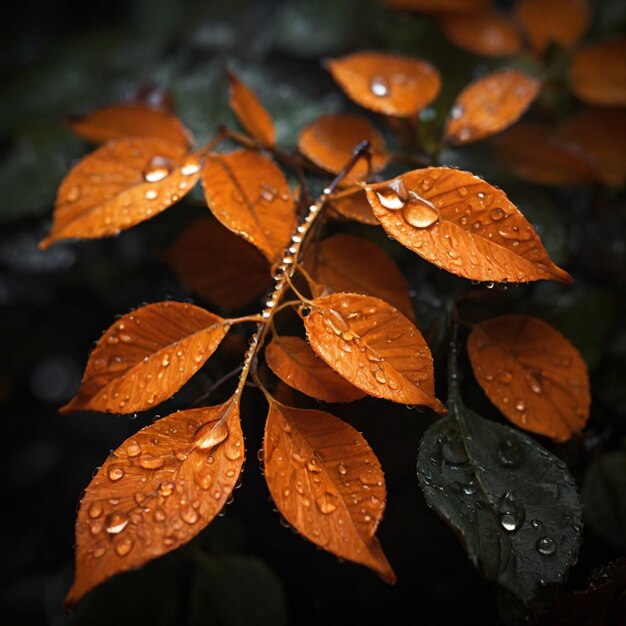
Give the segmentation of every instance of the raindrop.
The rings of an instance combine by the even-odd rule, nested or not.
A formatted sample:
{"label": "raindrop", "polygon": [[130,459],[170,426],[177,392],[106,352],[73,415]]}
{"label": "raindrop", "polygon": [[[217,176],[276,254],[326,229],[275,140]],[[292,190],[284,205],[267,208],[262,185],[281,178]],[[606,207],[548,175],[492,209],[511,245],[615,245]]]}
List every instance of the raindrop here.
{"label": "raindrop", "polygon": [[500,499],[498,505],[500,516],[500,523],[503,528],[509,532],[514,532],[518,530],[523,523],[525,518],[525,511],[523,505],[514,498],[511,492],[506,492]]}
{"label": "raindrop", "polygon": [[307,461],[306,466],[309,471],[314,473],[318,473],[322,471],[319,464],[317,460],[313,457]]}
{"label": "raindrop", "polygon": [[461,438],[457,433],[452,435],[448,434],[440,440],[441,452],[444,460],[453,465],[458,465],[467,462],[469,459]]}
{"label": "raindrop", "polygon": [[462,490],[465,495],[473,495],[477,492],[478,488],[475,482],[471,481],[465,485],[463,485]]}
{"label": "raindrop", "polygon": [[168,176],[172,170],[172,162],[165,158],[160,156],[153,156],[143,173],[144,181],[151,183],[159,182]]}
{"label": "raindrop", "polygon": [[96,502],[91,505],[88,511],[89,516],[93,519],[98,517],[102,514],[103,510],[103,508],[101,504]]}
{"label": "raindrop", "polygon": [[417,228],[426,228],[437,222],[439,218],[439,214],[437,209],[434,204],[417,195],[411,191],[411,198],[404,208],[402,214],[406,222]]}
{"label": "raindrop", "polygon": [[158,193],[155,189],[151,189],[145,192],[145,198],[149,200],[153,200],[157,198],[158,197]]}
{"label": "raindrop", "polygon": [[524,455],[523,451],[517,442],[506,439],[499,444],[498,457],[502,465],[506,467],[515,467],[519,465]]}
{"label": "raindrop", "polygon": [[117,481],[121,479],[124,475],[124,469],[119,465],[111,465],[108,469],[108,476],[111,481]]}
{"label": "raindrop", "polygon": [[227,424],[225,420],[221,419],[215,423],[211,422],[199,428],[194,438],[194,442],[198,448],[206,450],[206,449],[210,449],[222,443],[228,436],[229,432]]}
{"label": "raindrop", "polygon": [[492,220],[497,221],[501,220],[505,215],[504,211],[501,208],[497,207],[490,212],[490,216]]}
{"label": "raindrop", "polygon": [[172,494],[175,488],[175,482],[167,480],[169,481],[163,481],[159,486],[159,491],[162,496],[167,497]]}
{"label": "raindrop", "polygon": [[337,497],[328,492],[326,492],[320,496],[316,500],[316,504],[318,508],[322,514],[329,514],[335,511],[337,507],[335,503]]}
{"label": "raindrop", "polygon": [[545,535],[544,537],[538,539],[535,545],[537,550],[541,555],[548,556],[554,555],[557,549],[557,545],[554,539]]}
{"label": "raindrop", "polygon": [[401,178],[396,178],[386,186],[376,191],[376,196],[383,207],[390,210],[397,210],[404,207],[408,198],[408,194],[404,184]]}
{"label": "raindrop", "polygon": [[164,459],[157,457],[144,457],[139,460],[139,465],[145,469],[155,470],[161,468],[164,464]]}
{"label": "raindrop", "polygon": [[121,532],[127,525],[130,519],[117,513],[112,513],[107,516],[105,524],[106,524],[106,532],[110,534],[117,534]]}
{"label": "raindrop", "polygon": [[133,540],[129,537],[121,537],[115,544],[115,549],[116,553],[120,556],[124,556],[128,554],[131,550],[133,546]]}
{"label": "raindrop", "polygon": [[78,200],[80,196],[80,187],[78,186],[72,186],[69,190],[66,196],[66,200],[69,202],[74,202]]}
{"label": "raindrop", "polygon": [[507,370],[501,370],[498,374],[498,379],[500,383],[504,384],[508,384],[512,381],[513,377],[513,375],[511,371]]}
{"label": "raindrop", "polygon": [[199,518],[197,511],[192,508],[183,508],[181,511],[180,516],[183,521],[188,524],[191,525],[195,524]]}
{"label": "raindrop", "polygon": [[186,176],[192,175],[198,172],[200,168],[200,165],[198,161],[195,157],[189,157],[183,164],[181,168],[181,173]]}
{"label": "raindrop", "polygon": [[390,92],[390,87],[388,82],[385,77],[377,75],[372,78],[370,84],[370,89],[373,94],[378,97],[387,97]]}
{"label": "raindrop", "polygon": [[523,412],[526,408],[526,403],[521,399],[517,399],[519,400],[516,400],[514,405],[516,410],[520,412]]}
{"label": "raindrop", "polygon": [[337,470],[340,475],[344,476],[346,475],[348,471],[348,467],[346,463],[342,462],[340,462],[337,466]]}

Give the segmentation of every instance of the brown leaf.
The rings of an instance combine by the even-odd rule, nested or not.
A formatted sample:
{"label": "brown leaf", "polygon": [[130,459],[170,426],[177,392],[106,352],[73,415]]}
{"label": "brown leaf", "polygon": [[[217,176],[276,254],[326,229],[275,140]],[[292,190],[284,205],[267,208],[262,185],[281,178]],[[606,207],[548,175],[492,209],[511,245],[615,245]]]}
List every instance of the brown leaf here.
{"label": "brown leaf", "polygon": [[327,365],[322,359],[318,358],[308,344],[303,339],[293,336],[279,337],[275,335],[265,350],[265,357],[267,365],[283,382],[305,394],[326,402],[350,402],[365,397],[365,393],[348,382]]}
{"label": "brown leaf", "polygon": [[468,352],[474,373],[479,383],[491,401],[508,419],[521,428],[550,437],[558,441],[565,441],[582,430],[589,415],[590,399],[589,382],[586,365],[577,349],[555,329],[543,320],[523,315],[506,315],[491,319],[475,326],[468,339]]}
{"label": "brown leaf", "polygon": [[228,321],[199,307],[188,304],[165,301],[143,306],[123,316],[102,335],[89,358],[78,394],[61,410],[62,414],[78,410],[89,410],[116,413],[132,413],[150,408],[169,398],[191,378],[213,353],[229,329]]}
{"label": "brown leaf", "polygon": [[445,407],[434,397],[434,373],[431,353],[419,330],[395,308],[378,298],[356,294],[338,293],[315,299],[312,303],[310,314],[303,319],[309,341],[315,352],[331,367],[354,385],[371,395],[406,404],[428,406],[441,413],[446,413]]}
{"label": "brown leaf", "polygon": [[260,102],[254,93],[231,72],[228,72],[228,77],[230,84],[230,106],[239,121],[245,130],[255,139],[259,141],[262,145],[270,147],[275,145],[275,130],[272,118]]}
{"label": "brown leaf", "polygon": [[581,155],[592,167],[597,178],[612,186],[623,186],[626,182],[626,143],[624,139],[626,135],[626,114],[625,110],[587,107],[576,113],[566,121],[559,130],[559,135],[568,142],[572,142],[579,146]]}
{"label": "brown leaf", "polygon": [[66,606],[71,607],[94,587],[117,573],[139,567],[151,560],[175,549],[190,540],[210,522],[224,506],[239,478],[244,458],[244,444],[240,423],[238,402],[232,398],[224,404],[174,413],[141,430],[126,441],[110,455],[93,479],[82,499],[76,522],[76,569],[74,583],[66,599]]}
{"label": "brown leaf", "polygon": [[375,533],[384,512],[386,495],[383,472],[375,455],[359,432],[341,420],[323,411],[292,408],[272,401],[265,428],[264,447],[264,465],[265,477],[272,497],[282,516],[307,539],[339,557],[367,566],[376,572],[386,582],[394,584],[395,575],[383,552]]}
{"label": "brown leaf", "polygon": [[439,93],[441,82],[439,74],[435,68],[427,62],[409,57],[379,52],[360,52],[327,61],[327,67],[335,80],[347,95],[357,104],[375,112],[401,117],[412,117],[434,100]]}
{"label": "brown leaf", "polygon": [[586,103],[599,106],[626,106],[626,38],[612,41],[590,44],[577,50],[574,54],[570,71],[570,77],[571,89],[576,96]]}
{"label": "brown leaf", "polygon": [[483,12],[469,14],[448,14],[441,16],[438,22],[443,33],[450,41],[462,49],[475,54],[490,57],[499,57],[517,54],[522,48],[522,39],[515,25],[511,19],[492,7]]}
{"label": "brown leaf", "polygon": [[490,0],[383,0],[383,2],[393,8],[428,14],[438,14],[446,12],[455,13],[469,13],[486,10],[490,3]]}
{"label": "brown leaf", "polygon": [[516,9],[517,19],[525,31],[528,39],[533,49],[540,53],[544,53],[552,42],[566,48],[570,48],[580,40],[589,27],[591,16],[590,6],[588,0],[519,0]]}
{"label": "brown leaf", "polygon": [[228,308],[239,308],[245,306],[265,292],[271,282],[268,262],[258,250],[211,218],[199,218],[189,226],[166,252],[165,257],[183,282],[196,292],[216,304]]}
{"label": "brown leaf", "polygon": [[219,221],[230,230],[254,245],[272,262],[281,256],[290,239],[296,220],[295,206],[288,184],[283,173],[272,160],[252,150],[238,150],[227,154],[212,154],[207,156],[202,172],[202,181],[206,200],[210,209]]}
{"label": "brown leaf", "polygon": [[552,126],[534,122],[520,122],[493,139],[497,157],[522,179],[545,185],[582,185],[591,183],[594,178],[593,173],[578,147],[556,135]]}
{"label": "brown leaf", "polygon": [[365,189],[359,189],[352,193],[335,197],[330,197],[329,202],[330,206],[340,215],[345,218],[350,219],[363,224],[378,226],[379,222],[373,213],[367,199]]}
{"label": "brown leaf", "polygon": [[408,283],[392,258],[387,255],[383,249],[369,240],[346,234],[339,234],[326,239],[312,248],[306,259],[305,268],[317,282],[328,287],[337,292],[353,292],[371,295],[378,297],[399,309],[410,321],[416,321],[409,293]]}
{"label": "brown leaf", "polygon": [[45,249],[55,242],[66,238],[97,238],[116,234],[158,214],[185,196],[193,187],[199,178],[200,162],[197,155],[190,154],[182,144],[155,138],[126,138],[111,141],[87,156],[74,167],[60,185],[56,198],[52,230],[48,236],[40,242],[40,248]]}
{"label": "brown leaf", "polygon": [[372,208],[386,232],[408,248],[437,266],[454,274],[473,280],[494,282],[528,282],[544,279],[572,282],[571,277],[550,260],[538,236],[519,210],[511,203],[503,192],[470,173],[444,167],[415,170],[390,181],[371,186],[367,193]]}
{"label": "brown leaf", "polygon": [[122,139],[130,137],[148,137],[162,139],[169,142],[178,143],[188,148],[194,140],[190,132],[175,115],[168,111],[137,103],[132,104],[117,104],[94,111],[86,115],[73,117],[68,122],[74,133],[92,143],[102,143],[115,139]]}
{"label": "brown leaf", "polygon": [[[361,142],[365,140],[369,141],[371,145],[371,173],[384,169],[390,159],[385,148],[384,138],[372,125],[366,118],[349,114],[334,114],[321,117],[303,129],[298,138],[298,147],[301,153],[320,168],[335,174],[339,173],[351,157],[353,149]],[[344,179],[344,184],[354,181],[364,179],[368,174],[368,162],[364,159],[360,159]]]}
{"label": "brown leaf", "polygon": [[456,101],[446,125],[445,138],[455,144],[459,145],[474,142],[497,133],[514,124],[536,98],[540,90],[540,81],[522,72],[515,70],[505,70],[494,72],[472,83],[461,92]]}

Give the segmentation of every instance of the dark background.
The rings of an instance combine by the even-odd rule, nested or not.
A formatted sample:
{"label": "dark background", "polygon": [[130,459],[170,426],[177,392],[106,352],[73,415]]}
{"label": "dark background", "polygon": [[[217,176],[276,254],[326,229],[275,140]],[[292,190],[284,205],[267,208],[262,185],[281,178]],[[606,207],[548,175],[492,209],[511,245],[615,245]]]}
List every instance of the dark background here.
{"label": "dark background", "polygon": [[[152,414],[135,417],[79,413],[61,417],[56,410],[76,391],[89,349],[117,316],[144,302],[192,297],[161,258],[161,252],[192,219],[207,212],[195,198],[113,239],[60,244],[41,254],[35,244],[48,230],[56,185],[88,147],[64,128],[64,117],[128,98],[147,86],[171,90],[179,115],[203,143],[221,122],[236,125],[227,107],[226,65],[257,91],[277,122],[280,144],[290,148],[301,127],[325,113],[352,109],[320,65],[320,58],[373,47],[409,53],[431,60],[443,74],[444,92],[427,117],[440,120],[460,87],[498,64],[466,54],[444,41],[430,20],[388,11],[372,0],[265,1],[233,0],[226,2],[32,0],[13,4],[2,20],[0,127],[0,383],[1,602],[3,624],[281,624],[422,624],[497,623],[497,590],[478,576],[450,530],[428,509],[416,483],[415,462],[419,439],[436,416],[373,400],[331,409],[363,431],[385,469],[390,502],[378,535],[399,579],[396,587],[388,587],[371,572],[323,553],[284,527],[273,509],[257,463],[265,408],[259,393],[248,392],[242,416],[248,454],[243,484],[231,506],[188,546],[135,572],[117,577],[88,596],[70,619],[60,608],[72,576],[74,514],[80,495],[108,451],[154,418]],[[620,192],[600,189],[552,190],[521,183],[497,164],[484,144],[444,154],[444,163],[462,166],[503,187],[538,229],[553,259],[575,275],[574,287],[549,284],[494,290],[485,295],[493,312],[526,311],[554,322],[582,351],[593,375],[594,401],[590,423],[583,438],[562,447],[540,441],[566,460],[580,485],[593,462],[623,448],[626,412],[624,294],[626,205]],[[335,226],[374,237],[394,254],[410,279],[420,327],[427,333],[435,356],[440,398],[445,358],[435,324],[449,296],[471,288],[468,283],[438,271],[367,227]],[[582,588],[592,568],[624,554],[624,488],[603,503],[606,524],[587,528],[579,562],[570,575],[569,588]],[[159,413],[186,406],[232,365],[225,350]],[[591,34],[604,36],[624,29],[626,11],[620,1],[601,3]],[[500,419],[467,374],[465,382],[466,403],[489,418]],[[592,483],[600,497],[616,486]],[[576,105],[565,95],[564,110]]]}

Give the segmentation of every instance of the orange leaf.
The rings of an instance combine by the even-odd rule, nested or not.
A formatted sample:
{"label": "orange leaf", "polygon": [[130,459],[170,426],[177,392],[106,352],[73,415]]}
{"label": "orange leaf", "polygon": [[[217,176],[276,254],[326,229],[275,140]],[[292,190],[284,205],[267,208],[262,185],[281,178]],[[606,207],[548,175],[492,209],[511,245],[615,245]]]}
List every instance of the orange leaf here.
{"label": "orange leaf", "polygon": [[540,92],[540,81],[518,70],[504,70],[492,73],[472,83],[461,92],[457,99],[447,122],[445,135],[446,139],[457,145],[474,142],[499,132],[515,123],[535,99]]}
{"label": "orange leaf", "polygon": [[586,366],[580,354],[572,344],[555,329],[543,320],[523,315],[506,315],[475,325],[468,339],[468,352],[474,373],[479,383],[491,401],[508,419],[521,428],[550,437],[558,441],[564,441],[582,430],[589,415],[590,400],[589,381]]}
{"label": "orange leaf", "polygon": [[[298,138],[298,147],[301,153],[320,168],[336,174],[340,172],[350,158],[353,150],[361,141],[368,140],[371,144],[371,173],[383,170],[389,161],[389,157],[385,149],[384,138],[371,124],[367,119],[359,116],[347,114],[334,114],[321,117],[303,129]],[[357,180],[363,179],[369,174],[368,163],[365,159],[360,159],[355,165],[344,180],[344,184]]]}
{"label": "orange leaf", "polygon": [[577,147],[555,135],[551,126],[539,123],[520,122],[492,140],[498,157],[502,161],[522,179],[545,185],[584,185],[593,181],[593,173]]}
{"label": "orange leaf", "polygon": [[335,80],[347,95],[357,104],[375,112],[401,117],[412,117],[434,100],[439,93],[441,82],[439,74],[435,68],[427,62],[409,57],[379,52],[358,52],[344,57],[327,61],[327,67]]}
{"label": "orange leaf", "polygon": [[117,573],[139,567],[151,560],[175,549],[190,540],[210,522],[224,506],[239,478],[244,458],[244,446],[240,423],[238,402],[232,399],[222,405],[176,412],[141,430],[126,441],[110,455],[93,479],[82,499],[76,522],[76,569],[74,583],[65,600],[69,608],[94,587]]}
{"label": "orange leaf", "polygon": [[55,242],[66,238],[96,238],[117,234],[121,231],[153,217],[181,199],[193,188],[199,177],[200,163],[197,155],[189,154],[183,145],[156,138],[127,138],[111,141],[87,156],[74,167],[60,185],[56,198],[52,230],[48,236],[40,242],[40,248],[45,249]]}
{"label": "orange leaf", "polygon": [[474,54],[490,57],[498,57],[514,55],[522,49],[522,39],[517,29],[512,21],[495,9],[491,8],[485,11],[471,14],[450,14],[441,16],[438,22],[444,35],[453,43],[459,47]]}
{"label": "orange leaf", "polygon": [[580,40],[589,27],[591,12],[588,0],[519,0],[516,11],[518,20],[525,31],[533,49],[540,53],[545,52],[551,42],[566,48],[570,48]]}
{"label": "orange leaf", "polygon": [[415,317],[409,293],[408,283],[392,258],[387,255],[383,249],[369,240],[346,234],[339,234],[326,239],[312,248],[305,265],[315,280],[337,292],[353,292],[377,296],[399,309],[405,316],[414,321]]}
{"label": "orange leaf", "polygon": [[69,124],[75,134],[92,143],[103,143],[113,139],[122,139],[130,137],[146,137],[157,138],[182,145],[188,148],[193,142],[193,137],[189,131],[175,115],[170,112],[140,104],[116,104],[92,112],[86,115],[74,117],[69,120]]}
{"label": "orange leaf", "polygon": [[570,73],[571,88],[574,94],[586,103],[601,106],[626,106],[626,38],[614,41],[591,44],[580,49],[574,53]]}
{"label": "orange leaf", "polygon": [[166,258],[181,280],[196,292],[218,305],[228,308],[239,308],[249,303],[259,296],[268,288],[270,281],[269,266],[266,259],[258,250],[211,218],[199,218],[189,226],[165,253]]}
{"label": "orange leaf", "polygon": [[365,397],[365,393],[348,382],[327,365],[322,359],[318,358],[305,341],[298,337],[275,337],[268,345],[265,352],[266,361],[271,370],[284,382],[290,386],[305,394],[326,402],[350,402]]}
{"label": "orange leaf", "polygon": [[207,156],[202,172],[202,181],[206,200],[210,209],[219,221],[237,235],[244,238],[255,246],[271,261],[275,261],[283,252],[288,243],[296,221],[295,207],[290,190],[284,175],[272,160],[252,150],[239,150],[226,154],[212,154]]}
{"label": "orange leaf", "polygon": [[150,408],[169,398],[191,378],[212,354],[228,331],[228,321],[199,307],[176,302],[159,302],[139,308],[123,316],[104,333],[97,343],[89,358],[78,394],[60,410],[65,413],[77,410],[90,410],[115,413],[132,413]]}
{"label": "orange leaf", "polygon": [[270,147],[275,144],[275,130],[272,118],[260,102],[254,93],[231,72],[228,72],[228,77],[230,84],[230,106],[240,123],[249,134],[263,145]]}
{"label": "orange leaf", "polygon": [[626,143],[624,139],[626,135],[626,114],[624,110],[587,107],[579,111],[566,121],[559,130],[559,135],[569,142],[573,142],[580,147],[581,155],[591,164],[598,179],[603,180],[606,184],[619,187],[626,183]]}
{"label": "orange leaf", "polygon": [[341,216],[363,224],[379,226],[379,223],[371,209],[364,189],[359,189],[348,195],[342,195],[338,197],[329,197],[329,205]]}
{"label": "orange leaf", "polygon": [[367,193],[372,208],[386,232],[408,248],[437,266],[452,273],[472,280],[504,282],[528,282],[544,279],[573,282],[569,274],[555,265],[549,258],[538,236],[519,210],[511,203],[503,192],[470,173],[444,167],[415,170],[390,181],[372,186]]}
{"label": "orange leaf", "polygon": [[298,409],[272,402],[265,427],[264,448],[264,465],[265,477],[272,497],[282,516],[307,539],[333,554],[371,568],[386,582],[394,584],[395,575],[383,552],[375,533],[384,512],[386,495],[383,471],[375,455],[359,432],[333,415],[317,410]]}
{"label": "orange leaf", "polygon": [[441,413],[446,413],[445,408],[434,396],[434,373],[431,353],[419,330],[395,308],[378,298],[356,294],[338,293],[315,299],[312,303],[310,314],[303,319],[309,341],[315,352],[331,367],[354,385],[371,395],[402,403],[428,406]]}
{"label": "orange leaf", "polygon": [[476,11],[484,11],[489,5],[491,0],[383,0],[383,2],[393,8],[428,14],[438,14],[443,12],[460,13],[470,13]]}

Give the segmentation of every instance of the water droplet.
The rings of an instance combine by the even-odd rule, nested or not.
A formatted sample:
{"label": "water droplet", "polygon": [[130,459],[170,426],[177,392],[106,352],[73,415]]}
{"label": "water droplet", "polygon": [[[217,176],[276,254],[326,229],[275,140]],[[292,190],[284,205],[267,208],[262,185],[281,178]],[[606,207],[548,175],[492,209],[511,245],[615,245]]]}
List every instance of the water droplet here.
{"label": "water droplet", "polygon": [[554,555],[557,549],[557,545],[554,539],[545,535],[544,537],[538,539],[535,544],[537,551],[541,554],[545,556],[549,556]]}
{"label": "water droplet", "polygon": [[469,460],[461,438],[458,434],[448,434],[441,439],[440,443],[442,456],[449,463],[453,465],[463,464]]}
{"label": "water droplet", "polygon": [[522,399],[518,399],[517,401],[516,399],[514,406],[517,411],[522,412],[526,409],[526,404]]}
{"label": "water droplet", "polygon": [[115,543],[115,549],[116,553],[120,556],[124,556],[128,554],[131,550],[133,546],[133,542],[131,538],[126,536],[127,537],[122,537],[117,541]]}
{"label": "water droplet", "polygon": [[219,421],[207,423],[198,429],[194,438],[194,442],[198,448],[206,450],[213,448],[223,442],[228,436],[229,432],[227,424],[225,420],[220,419]]}
{"label": "water droplet", "polygon": [[426,228],[437,222],[439,218],[439,214],[437,209],[434,204],[412,192],[409,202],[404,207],[402,214],[406,222],[417,228]]}
{"label": "water droplet", "polygon": [[470,481],[470,482],[464,485],[463,485],[462,489],[464,494],[467,495],[473,495],[477,492],[478,488],[475,482],[474,481]]}
{"label": "water droplet", "polygon": [[385,384],[387,383],[387,379],[383,369],[381,368],[376,370],[374,373],[374,379],[381,384]]}
{"label": "water droplet", "polygon": [[458,119],[462,117],[465,111],[463,106],[457,105],[452,108],[452,109],[450,113],[450,117],[453,119]]}
{"label": "water droplet", "polygon": [[498,381],[503,384],[508,384],[512,381],[513,377],[513,375],[511,371],[507,370],[501,370],[498,374]]}
{"label": "water droplet", "polygon": [[95,549],[94,548],[93,555],[95,558],[99,558],[103,556],[106,552],[106,548],[104,546],[100,546]]}
{"label": "water droplet", "polygon": [[340,462],[337,466],[337,470],[340,475],[344,476],[346,475],[348,471],[348,467],[346,463],[342,462]]}
{"label": "water droplet", "polygon": [[183,508],[180,513],[180,516],[183,521],[188,524],[191,525],[195,524],[199,518],[197,511],[192,508]]}
{"label": "water droplet", "polygon": [[307,461],[306,466],[306,468],[311,472],[315,473],[319,473],[321,472],[321,468],[316,458],[312,457]]}
{"label": "water droplet", "polygon": [[126,517],[118,513],[112,513],[107,516],[105,523],[106,532],[110,534],[117,534],[121,532],[127,525],[130,520]]}
{"label": "water droplet", "polygon": [[168,480],[162,482],[159,486],[159,492],[162,496],[167,497],[172,494],[175,488],[175,482]]}
{"label": "water droplet", "polygon": [[159,182],[168,176],[172,170],[172,162],[165,158],[160,156],[153,156],[143,173],[144,181],[151,183]]}
{"label": "water droplet", "polygon": [[97,502],[94,502],[90,507],[88,511],[88,515],[93,519],[98,518],[103,512],[103,508],[101,504]]}
{"label": "water droplet", "polygon": [[533,529],[538,529],[542,527],[543,525],[541,521],[536,519],[532,519],[534,520],[531,520],[531,525]]}
{"label": "water droplet", "polygon": [[157,191],[153,189],[149,189],[145,194],[145,198],[149,200],[153,200],[157,198],[158,197],[158,193]]}
{"label": "water droplet", "polygon": [[378,97],[387,97],[390,92],[390,87],[387,79],[383,76],[378,75],[371,78],[370,89],[373,94]]}
{"label": "water droplet", "polygon": [[501,208],[497,207],[493,209],[492,209],[490,213],[490,216],[492,220],[497,221],[501,220],[505,215],[504,211]]}
{"label": "water droplet", "polygon": [[66,200],[69,202],[75,202],[79,199],[81,191],[79,186],[75,185],[70,188],[66,196]]}
{"label": "water droplet", "polygon": [[108,469],[108,476],[110,480],[115,482],[123,478],[124,474],[124,469],[119,465],[110,465]]}
{"label": "water droplet", "polygon": [[192,175],[196,173],[200,170],[200,164],[198,160],[195,156],[190,156],[192,157],[188,157],[181,167],[181,173],[186,176]]}
{"label": "water droplet", "polygon": [[328,492],[326,492],[320,496],[316,500],[316,504],[321,513],[325,514],[329,514],[335,511],[337,507],[336,503],[336,496]]}
{"label": "water droplet", "polygon": [[511,492],[506,492],[500,499],[498,505],[500,516],[500,523],[503,528],[509,532],[514,532],[518,530],[524,522],[525,516],[525,511],[523,505],[515,499]]}
{"label": "water droplet", "polygon": [[155,470],[161,468],[164,464],[164,459],[157,457],[151,457],[147,456],[143,457],[139,460],[139,465],[145,469]]}
{"label": "water droplet", "polygon": [[502,465],[506,467],[515,467],[519,465],[524,455],[522,448],[517,442],[508,439],[504,439],[499,445],[498,456]]}
{"label": "water droplet", "polygon": [[389,210],[397,210],[403,208],[409,196],[401,178],[396,178],[386,186],[381,188],[376,191],[376,196],[383,207]]}

